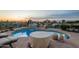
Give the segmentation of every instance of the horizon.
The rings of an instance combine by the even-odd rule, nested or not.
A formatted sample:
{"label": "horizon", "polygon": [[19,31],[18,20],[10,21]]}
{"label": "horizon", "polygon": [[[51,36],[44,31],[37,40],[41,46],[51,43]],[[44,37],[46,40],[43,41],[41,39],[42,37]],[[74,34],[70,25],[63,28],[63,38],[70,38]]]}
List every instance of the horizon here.
{"label": "horizon", "polygon": [[31,17],[32,18],[37,18],[37,21],[40,17],[41,19],[40,20],[44,19],[42,18],[47,19],[51,19],[51,21],[54,20],[60,21],[61,20],[68,20],[66,21],[71,20],[79,20],[79,10],[0,10],[0,22],[2,20],[3,21],[7,21],[5,20],[12,21],[29,21],[27,20]]}

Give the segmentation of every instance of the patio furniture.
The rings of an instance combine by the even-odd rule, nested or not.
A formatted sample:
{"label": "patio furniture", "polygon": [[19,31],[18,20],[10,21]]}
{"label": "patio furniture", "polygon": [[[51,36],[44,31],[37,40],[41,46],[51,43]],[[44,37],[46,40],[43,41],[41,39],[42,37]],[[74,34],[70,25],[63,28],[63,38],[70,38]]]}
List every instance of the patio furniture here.
{"label": "patio furniture", "polygon": [[5,30],[1,30],[0,34],[1,33],[3,33],[8,31],[6,28]]}
{"label": "patio furniture", "polygon": [[55,34],[55,32],[52,36],[52,40],[58,40],[58,34]]}
{"label": "patio furniture", "polygon": [[0,38],[3,38],[8,36],[8,34],[6,33],[0,33]]}
{"label": "patio furniture", "polygon": [[52,36],[52,34],[48,32],[42,31],[34,31],[36,32],[32,32],[30,35],[30,39],[29,40],[32,48],[47,48],[49,46],[50,40]]}
{"label": "patio furniture", "polygon": [[8,36],[10,37],[2,38],[0,40],[0,47],[3,47],[4,45],[8,45],[12,48],[13,48],[12,43],[16,42],[18,39],[18,38],[12,36]]}
{"label": "patio furniture", "polygon": [[61,36],[60,34],[59,41],[64,42],[64,38],[65,40],[63,33]]}

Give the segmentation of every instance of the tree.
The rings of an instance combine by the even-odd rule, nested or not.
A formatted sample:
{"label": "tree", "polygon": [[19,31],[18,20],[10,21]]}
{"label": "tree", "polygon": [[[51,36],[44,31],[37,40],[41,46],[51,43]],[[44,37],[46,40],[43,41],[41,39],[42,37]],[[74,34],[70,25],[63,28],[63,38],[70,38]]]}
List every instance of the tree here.
{"label": "tree", "polygon": [[65,23],[67,21],[63,20],[62,19],[62,23]]}

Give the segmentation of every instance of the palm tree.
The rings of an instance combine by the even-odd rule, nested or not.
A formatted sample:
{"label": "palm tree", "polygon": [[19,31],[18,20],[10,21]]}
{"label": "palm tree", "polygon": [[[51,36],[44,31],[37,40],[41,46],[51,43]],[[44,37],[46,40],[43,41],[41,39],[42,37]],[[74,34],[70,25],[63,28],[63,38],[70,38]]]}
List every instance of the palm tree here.
{"label": "palm tree", "polygon": [[27,26],[31,26],[29,25],[32,24],[32,20],[28,20],[27,25]]}
{"label": "palm tree", "polygon": [[65,23],[67,21],[63,20],[62,19],[62,23]]}

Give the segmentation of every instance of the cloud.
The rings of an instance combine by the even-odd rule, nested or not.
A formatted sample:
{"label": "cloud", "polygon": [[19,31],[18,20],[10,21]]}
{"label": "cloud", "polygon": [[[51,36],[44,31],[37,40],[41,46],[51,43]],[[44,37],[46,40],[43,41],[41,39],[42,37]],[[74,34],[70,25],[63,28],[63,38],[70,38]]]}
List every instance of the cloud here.
{"label": "cloud", "polygon": [[0,16],[11,16],[24,17],[30,16],[35,17],[43,17],[56,16],[72,16],[70,15],[77,16],[75,15],[79,16],[79,10],[0,10]]}

